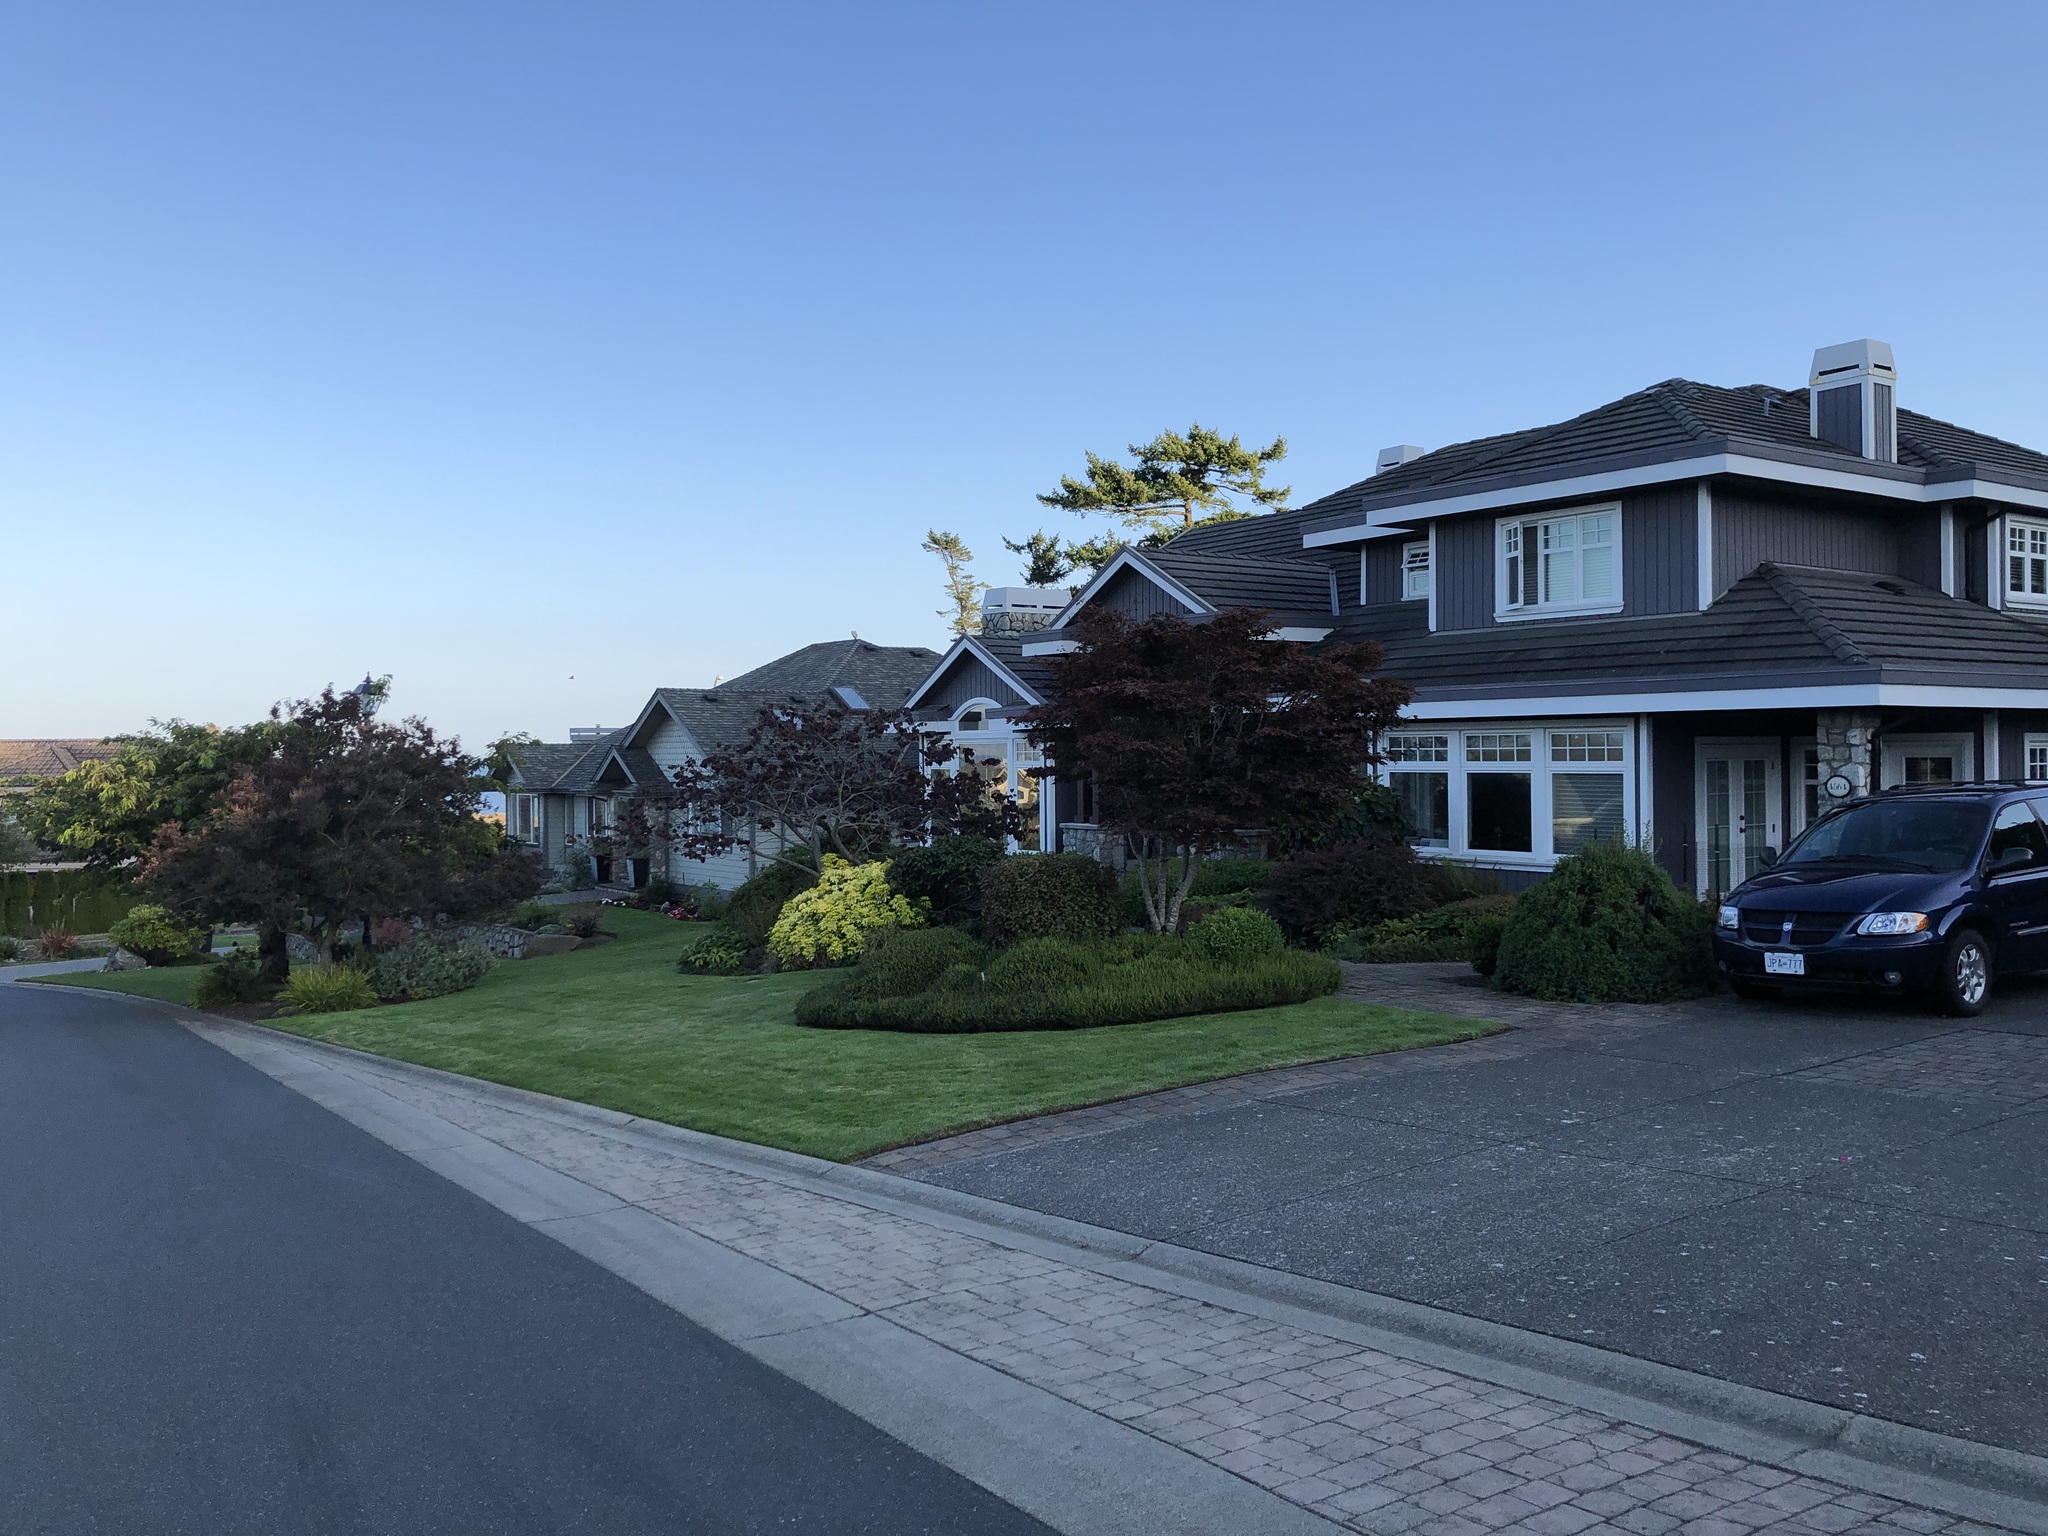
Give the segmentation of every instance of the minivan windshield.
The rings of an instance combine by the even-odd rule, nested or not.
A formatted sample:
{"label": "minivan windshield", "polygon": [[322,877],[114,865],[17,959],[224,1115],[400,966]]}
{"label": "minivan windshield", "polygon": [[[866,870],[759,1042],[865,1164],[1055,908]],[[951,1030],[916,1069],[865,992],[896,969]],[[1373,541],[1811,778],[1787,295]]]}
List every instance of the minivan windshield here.
{"label": "minivan windshield", "polygon": [[1779,865],[1829,862],[1860,863],[1876,868],[1907,869],[1946,873],[1963,869],[1977,857],[1991,812],[1986,803],[1955,800],[1910,800],[1878,801],[1852,807],[1818,824],[1788,850]]}

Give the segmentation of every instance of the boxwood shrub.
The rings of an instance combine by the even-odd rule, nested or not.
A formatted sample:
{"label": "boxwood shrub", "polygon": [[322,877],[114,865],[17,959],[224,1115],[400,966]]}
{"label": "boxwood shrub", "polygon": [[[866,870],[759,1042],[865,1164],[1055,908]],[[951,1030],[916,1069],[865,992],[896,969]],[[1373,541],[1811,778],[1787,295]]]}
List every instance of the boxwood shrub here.
{"label": "boxwood shrub", "polygon": [[990,866],[982,874],[982,924],[985,937],[1000,945],[1029,937],[1054,936],[1080,940],[1115,935],[1125,924],[1115,876],[1099,862],[1082,854],[1014,854]]}
{"label": "boxwood shrub", "polygon": [[1696,902],[1682,893],[1646,850],[1598,841],[1561,861],[1543,881],[1520,895],[1500,937],[1491,983],[1499,989],[1551,1001],[1589,1003],[1664,1001],[1702,995],[1713,989],[1713,971],[1708,919]]}
{"label": "boxwood shrub", "polygon": [[1228,967],[1250,966],[1285,949],[1283,933],[1276,921],[1264,913],[1242,908],[1226,907],[1217,910],[1190,927],[1186,936],[1189,947],[1213,964]]}
{"label": "boxwood shrub", "polygon": [[1292,950],[1265,954],[1245,963],[1218,965],[1186,939],[1125,936],[1088,943],[1043,935],[1017,944],[983,966],[957,961],[918,991],[887,992],[858,965],[842,980],[812,989],[796,1003],[796,1022],[812,1027],[960,1033],[1093,1027],[1300,1002],[1332,992],[1342,983],[1341,969],[1329,958]]}

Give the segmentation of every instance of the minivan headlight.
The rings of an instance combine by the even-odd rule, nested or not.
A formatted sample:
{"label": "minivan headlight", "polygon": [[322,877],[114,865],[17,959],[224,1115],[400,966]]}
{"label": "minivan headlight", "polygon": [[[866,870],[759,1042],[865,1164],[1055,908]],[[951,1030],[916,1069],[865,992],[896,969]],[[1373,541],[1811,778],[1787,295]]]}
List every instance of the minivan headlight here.
{"label": "minivan headlight", "polygon": [[1856,931],[1862,935],[1904,935],[1923,931],[1928,925],[1927,915],[1919,912],[1888,912],[1870,914],[1861,919]]}
{"label": "minivan headlight", "polygon": [[1740,920],[1738,908],[1731,904],[1719,905],[1717,916],[1717,927],[1726,930],[1735,930],[1739,928]]}

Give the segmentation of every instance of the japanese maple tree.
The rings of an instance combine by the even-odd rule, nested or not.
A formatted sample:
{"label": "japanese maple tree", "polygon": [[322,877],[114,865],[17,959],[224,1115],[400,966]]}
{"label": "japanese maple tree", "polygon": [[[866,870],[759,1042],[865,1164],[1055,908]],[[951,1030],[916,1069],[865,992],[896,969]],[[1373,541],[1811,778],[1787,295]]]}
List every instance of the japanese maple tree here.
{"label": "japanese maple tree", "polygon": [[[1051,699],[1026,715],[1029,731],[1046,752],[1048,776],[1094,781],[1098,824],[1129,839],[1149,920],[1155,931],[1171,932],[1202,860],[1251,832],[1326,821],[1350,805],[1361,771],[1379,761],[1377,741],[1414,695],[1406,683],[1377,675],[1384,658],[1377,644],[1335,644],[1317,648],[1273,638],[1274,619],[1259,609],[1232,609],[1199,623],[1164,614],[1137,623],[1109,609],[1088,609],[1073,625],[1079,648],[1047,659]],[[1177,882],[1168,861],[1181,859]]]}

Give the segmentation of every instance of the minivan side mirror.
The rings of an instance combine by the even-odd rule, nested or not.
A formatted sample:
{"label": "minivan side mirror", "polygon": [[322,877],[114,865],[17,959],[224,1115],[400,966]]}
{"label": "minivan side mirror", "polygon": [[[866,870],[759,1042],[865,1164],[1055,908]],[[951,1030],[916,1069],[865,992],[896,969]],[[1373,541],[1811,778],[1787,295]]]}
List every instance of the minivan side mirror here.
{"label": "minivan side mirror", "polygon": [[1759,864],[1765,867],[1775,864],[1779,856],[1779,850],[1772,846],[1767,845],[1760,848],[1757,855]]}
{"label": "minivan side mirror", "polygon": [[1995,857],[1991,864],[1991,873],[1996,874],[2016,869],[2032,864],[2036,857],[2032,848],[2021,845],[2007,848]]}

